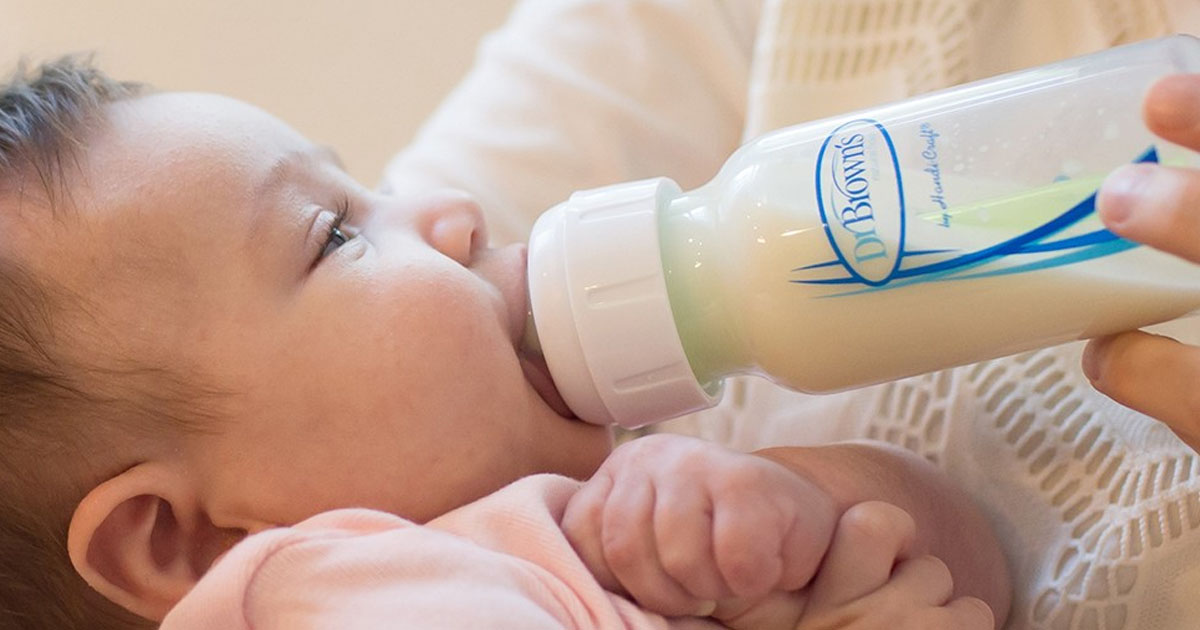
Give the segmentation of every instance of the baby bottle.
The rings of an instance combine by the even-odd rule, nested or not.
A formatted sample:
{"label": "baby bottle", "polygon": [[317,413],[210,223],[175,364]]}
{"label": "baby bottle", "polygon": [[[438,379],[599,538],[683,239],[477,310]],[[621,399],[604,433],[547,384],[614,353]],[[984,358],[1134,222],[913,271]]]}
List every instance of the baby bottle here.
{"label": "baby bottle", "polygon": [[687,192],[665,177],[576,193],[537,220],[528,247],[533,349],[540,345],[553,380],[571,410],[589,422],[636,427],[714,405],[729,374],[756,373],[789,388],[811,393],[832,392],[1160,322],[1187,314],[1200,306],[1200,267],[1118,237],[1104,229],[1095,212],[1096,192],[1106,174],[1125,163],[1147,162],[1200,167],[1200,155],[1151,135],[1140,118],[1143,96],[1154,81],[1168,74],[1200,71],[1200,39],[1175,35],[976,82],[889,105],[770,132],[740,148],[707,184]]}

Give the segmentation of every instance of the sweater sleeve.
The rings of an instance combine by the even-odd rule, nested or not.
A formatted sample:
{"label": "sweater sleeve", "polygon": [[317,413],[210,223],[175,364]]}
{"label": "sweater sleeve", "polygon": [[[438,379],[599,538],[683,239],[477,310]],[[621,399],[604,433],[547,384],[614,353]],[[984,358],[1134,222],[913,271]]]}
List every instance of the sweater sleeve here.
{"label": "sweater sleeve", "polygon": [[[545,573],[510,556],[482,548],[454,535],[411,525],[377,528],[370,522],[381,518],[376,514],[341,513],[339,527],[278,548],[263,562],[246,592],[245,607],[249,627],[258,630],[312,630],[334,628],[349,630],[497,628],[501,629],[559,630],[585,627],[576,623],[558,598],[562,595]],[[350,533],[349,529],[374,528]]]}
{"label": "sweater sleeve", "polygon": [[163,621],[160,630],[353,630],[495,628],[499,629],[562,630],[587,627],[570,614],[571,595],[553,577],[530,563],[471,543],[462,537],[370,510],[350,509],[322,514],[294,527],[268,531],[246,539],[221,559]]}
{"label": "sweater sleeve", "polygon": [[692,618],[668,619],[643,610],[624,598],[603,590],[572,549],[558,525],[558,517],[580,482],[552,475],[537,475],[519,480],[502,490],[421,526],[387,513],[361,509],[337,510],[320,514],[294,526],[266,531],[249,537],[224,556],[165,619],[160,630],[396,630],[412,628],[455,630],[473,628],[525,630],[705,630],[721,627],[708,620]]}
{"label": "sweater sleeve", "polygon": [[482,42],[474,67],[421,130],[412,144],[394,158],[385,171],[382,189],[396,194],[445,185],[469,191],[481,200],[496,244],[524,240],[536,216],[576,190],[652,176],[671,176],[687,189],[709,179],[740,142],[753,37],[761,0],[523,0],[505,25]]}

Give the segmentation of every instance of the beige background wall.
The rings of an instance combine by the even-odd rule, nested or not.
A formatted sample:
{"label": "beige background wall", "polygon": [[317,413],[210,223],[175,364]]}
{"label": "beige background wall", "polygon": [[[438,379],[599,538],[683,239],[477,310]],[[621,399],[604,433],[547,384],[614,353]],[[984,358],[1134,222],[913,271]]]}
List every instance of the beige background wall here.
{"label": "beige background wall", "polygon": [[501,24],[514,0],[0,0],[0,73],[9,74],[21,54],[37,61],[68,52],[95,50],[99,65],[118,78],[149,82],[159,88],[221,92],[265,107],[316,141],[336,147],[350,171],[365,184],[374,185],[387,158],[410,138],[419,124],[468,68],[481,35]]}

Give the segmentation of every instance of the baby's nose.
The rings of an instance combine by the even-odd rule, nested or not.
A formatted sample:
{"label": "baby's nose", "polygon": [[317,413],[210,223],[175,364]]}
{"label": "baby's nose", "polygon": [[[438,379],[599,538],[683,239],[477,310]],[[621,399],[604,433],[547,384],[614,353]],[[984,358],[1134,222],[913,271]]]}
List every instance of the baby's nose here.
{"label": "baby's nose", "polygon": [[474,197],[462,191],[448,189],[429,193],[407,200],[406,205],[414,227],[422,239],[438,251],[465,266],[470,264],[476,252],[487,244],[486,224],[480,207]]}
{"label": "baby's nose", "polygon": [[473,196],[463,192],[457,191],[440,195],[429,211],[434,217],[427,238],[428,242],[444,254],[464,265],[469,265],[476,251],[487,244],[486,226],[480,206]]}

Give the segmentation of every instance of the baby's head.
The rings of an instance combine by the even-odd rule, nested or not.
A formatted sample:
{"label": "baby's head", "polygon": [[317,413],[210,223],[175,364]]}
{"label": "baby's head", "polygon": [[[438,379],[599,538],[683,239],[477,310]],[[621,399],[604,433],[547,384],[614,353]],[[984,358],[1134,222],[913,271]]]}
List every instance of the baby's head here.
{"label": "baby's head", "polygon": [[468,196],[447,192],[395,198],[364,189],[343,172],[332,155],[260,109],[215,95],[142,92],[107,79],[84,63],[64,60],[0,87],[0,462],[0,608],[31,616],[9,622],[20,628],[129,627],[119,607],[150,619],[160,619],[221,553],[244,535],[340,507],[369,507],[424,521],[536,471],[588,476],[611,448],[607,430],[565,418],[541,397],[523,373],[531,369],[517,349],[526,317],[523,246],[489,249],[480,210]]}

